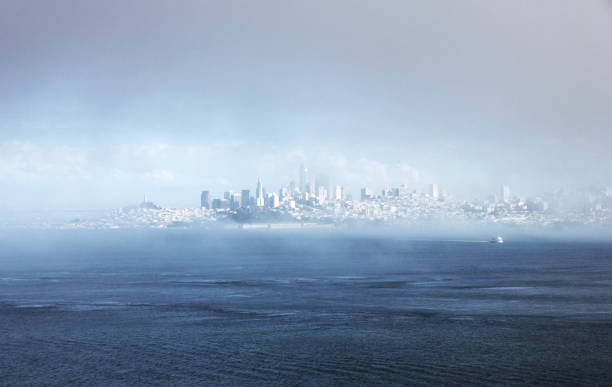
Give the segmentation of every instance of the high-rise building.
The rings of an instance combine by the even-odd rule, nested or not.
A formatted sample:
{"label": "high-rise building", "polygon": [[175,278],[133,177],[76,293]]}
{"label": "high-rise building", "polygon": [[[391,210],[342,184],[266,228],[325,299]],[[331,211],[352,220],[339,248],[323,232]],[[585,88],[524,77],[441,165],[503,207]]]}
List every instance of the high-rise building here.
{"label": "high-rise building", "polygon": [[303,163],[300,166],[300,174],[299,178],[300,178],[299,182],[300,186],[299,184],[300,193],[304,194],[306,191],[305,192],[306,185],[308,182],[308,172]]}
{"label": "high-rise building", "polygon": [[501,198],[502,202],[507,203],[510,201],[510,189],[509,185],[505,184],[504,183],[501,187]]}
{"label": "high-rise building", "polygon": [[264,193],[263,192],[263,188],[260,180],[258,177],[258,180],[256,192],[256,206],[259,207],[264,207],[265,203]]}
{"label": "high-rise building", "polygon": [[279,199],[278,195],[274,192],[268,195],[268,206],[271,208],[275,208],[279,206]]}
{"label": "high-rise building", "polygon": [[204,190],[201,194],[201,207],[208,209],[212,208],[211,207],[211,196],[209,191],[208,190]]}
{"label": "high-rise building", "polygon": [[281,187],[280,191],[279,192],[279,197],[280,201],[284,202],[284,201],[288,200],[289,196],[289,189],[286,187]]}
{"label": "high-rise building", "polygon": [[212,200],[212,208],[218,210],[227,210],[231,208],[231,204],[230,200],[217,198]]}
{"label": "high-rise building", "polygon": [[231,209],[234,210],[238,209],[241,205],[241,194],[237,193],[233,194],[232,194],[230,202],[231,202]]}
{"label": "high-rise building", "polygon": [[434,183],[433,182],[430,186],[430,196],[435,199],[437,199],[439,196],[439,189],[438,184]]}
{"label": "high-rise building", "polygon": [[327,196],[327,191],[324,186],[319,186],[318,188],[317,195],[318,201],[322,203],[326,200]]}
{"label": "high-rise building", "polygon": [[374,194],[372,189],[367,187],[365,187],[361,189],[361,201],[373,199],[374,198]]}
{"label": "high-rise building", "polygon": [[337,201],[341,201],[343,198],[342,192],[342,188],[340,185],[336,185],[335,188],[333,200]]}
{"label": "high-rise building", "polygon": [[241,197],[241,207],[247,208],[250,204],[250,190],[246,189],[244,190],[242,190]]}

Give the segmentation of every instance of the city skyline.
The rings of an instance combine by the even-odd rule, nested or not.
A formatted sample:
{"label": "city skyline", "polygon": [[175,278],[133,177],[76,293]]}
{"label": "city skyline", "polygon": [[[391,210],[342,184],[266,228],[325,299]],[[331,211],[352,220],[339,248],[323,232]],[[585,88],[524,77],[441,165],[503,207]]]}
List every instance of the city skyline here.
{"label": "city skyline", "polygon": [[[320,176],[318,189],[313,189],[311,184],[304,183],[304,192],[293,182],[280,188],[277,193],[266,189],[260,178],[254,195],[250,195],[250,189],[239,192],[225,191],[222,197],[214,197],[209,190],[202,190],[200,197],[200,207],[176,208],[160,206],[146,198],[137,206],[129,206],[95,214],[84,213],[75,218],[76,212],[70,211],[71,220],[61,220],[56,216],[40,216],[30,222],[25,218],[0,222],[0,227],[24,227],[38,229],[151,229],[170,228],[195,229],[273,228],[278,229],[315,228],[355,230],[370,226],[381,227],[391,232],[409,228],[414,232],[424,226],[430,236],[449,232],[476,233],[494,229],[533,235],[564,235],[569,229],[573,236],[586,235],[590,238],[609,238],[608,230],[612,223],[612,189],[595,189],[573,192],[559,191],[529,198],[511,194],[509,185],[501,185],[499,195],[491,195],[485,200],[459,200],[436,183],[430,184],[428,192],[420,192],[405,185],[383,189],[379,194],[367,187],[361,188],[359,197],[353,198],[339,185],[330,188],[331,195],[321,183],[328,180]],[[304,176],[304,167],[300,165],[300,176]]]}
{"label": "city skyline", "polygon": [[[512,199],[520,198],[525,199],[534,199],[563,192],[584,192],[598,190],[612,194],[612,187],[603,185],[592,185],[558,187],[527,195],[510,189],[510,184],[502,183],[496,188],[492,187],[488,190],[470,197],[458,196],[444,185],[437,182],[429,183],[412,183],[386,184],[381,186],[363,185],[358,184],[353,187],[343,184],[339,181],[331,182],[326,174],[317,174],[313,177],[301,162],[298,178],[280,184],[275,188],[266,185],[259,176],[253,185],[254,189],[248,188],[248,184],[227,183],[221,188],[215,189],[205,189],[200,192],[200,207],[206,207],[202,204],[207,200],[209,209],[214,209],[214,199],[226,200],[223,204],[232,209],[240,207],[267,207],[268,195],[275,194],[280,200],[284,197],[294,196],[300,200],[304,199],[304,192],[307,197],[318,199],[322,193],[325,201],[363,200],[374,199],[387,196],[397,195],[397,187],[408,192],[427,195],[435,199],[452,197],[466,201],[476,201],[508,203]],[[325,179],[326,183],[323,187],[317,181],[319,179]],[[236,207],[229,205],[232,201],[236,198]],[[175,203],[165,204],[170,207],[175,207]],[[303,187],[301,181],[305,177]],[[196,207],[196,205],[183,207]],[[306,170],[306,174],[301,173]]]}
{"label": "city skyline", "polygon": [[[226,200],[222,203],[218,202],[216,206],[213,202],[215,194],[213,190],[207,189],[201,192],[200,207],[205,207],[209,209],[225,208],[234,210],[241,207],[268,207],[267,201],[270,195],[276,195],[277,199],[283,202],[287,199],[300,200],[306,202],[313,198],[322,201],[335,201],[368,200],[382,197],[399,196],[398,189],[412,193],[425,194],[434,199],[447,198],[455,195],[442,185],[436,182],[425,184],[396,184],[401,188],[395,188],[388,184],[381,188],[364,185],[359,186],[358,191],[354,199],[352,189],[340,181],[331,181],[325,173],[311,173],[304,163],[300,163],[297,178],[281,184],[275,188],[268,190],[260,177],[258,176],[255,191],[255,196],[250,196],[250,188],[240,188],[236,185],[228,185],[233,188],[223,190],[218,192],[217,199]],[[475,200],[493,202],[509,203],[512,198],[536,199],[566,190],[566,187],[557,188],[531,195],[526,195],[512,191],[509,184],[503,183],[498,187],[498,194],[492,190],[471,198],[460,198],[467,201]],[[577,187],[579,191],[596,190],[603,190],[608,194],[612,194],[612,187],[600,186]]]}

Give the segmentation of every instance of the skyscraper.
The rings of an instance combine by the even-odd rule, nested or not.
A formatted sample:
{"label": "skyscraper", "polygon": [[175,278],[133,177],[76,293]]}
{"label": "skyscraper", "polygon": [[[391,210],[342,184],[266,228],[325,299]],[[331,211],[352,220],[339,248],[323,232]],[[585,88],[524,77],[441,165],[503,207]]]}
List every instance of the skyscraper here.
{"label": "skyscraper", "polygon": [[278,195],[274,192],[268,195],[268,206],[271,208],[275,208],[279,206],[279,199]]}
{"label": "skyscraper", "polygon": [[300,179],[299,184],[300,193],[304,194],[305,192],[306,185],[308,182],[308,172],[303,163],[300,166]]}
{"label": "skyscraper", "polygon": [[279,191],[279,197],[280,201],[284,202],[285,201],[289,198],[289,189],[286,187],[281,187],[281,188]]}
{"label": "skyscraper", "polygon": [[361,201],[373,199],[374,198],[374,194],[373,190],[367,187],[365,187],[361,189]]}
{"label": "skyscraper", "polygon": [[258,180],[256,192],[256,203],[257,207],[264,207],[265,203],[265,197],[264,199],[263,188],[260,180],[258,177]]}
{"label": "skyscraper", "polygon": [[333,200],[340,201],[343,199],[342,188],[340,185],[336,185],[335,189],[334,194]]}
{"label": "skyscraper", "polygon": [[211,208],[211,198],[210,193],[208,190],[204,190],[201,194],[201,207],[203,207],[209,209]]}
{"label": "skyscraper", "polygon": [[306,183],[304,187],[304,192],[302,192],[302,195],[305,199],[307,195],[307,197],[310,198],[314,196],[315,190],[314,185],[310,183]]}
{"label": "skyscraper", "polygon": [[241,194],[237,193],[235,193],[231,195],[231,201],[230,199],[231,205],[231,209],[234,210],[238,209],[241,205]]}
{"label": "skyscraper", "polygon": [[243,189],[241,195],[241,207],[247,208],[250,204],[250,190],[246,189]]}
{"label": "skyscraper", "polygon": [[430,196],[435,199],[437,199],[439,196],[439,188],[437,183],[432,183],[430,186]]}
{"label": "skyscraper", "polygon": [[324,186],[319,186],[317,193],[317,197],[318,199],[321,203],[325,201],[327,197],[327,191]]}
{"label": "skyscraper", "polygon": [[510,189],[509,185],[505,184],[504,183],[501,187],[501,198],[502,202],[507,203],[510,201]]}
{"label": "skyscraper", "polygon": [[310,197],[314,197],[315,195],[315,185],[309,182],[306,184],[307,190],[308,192]]}

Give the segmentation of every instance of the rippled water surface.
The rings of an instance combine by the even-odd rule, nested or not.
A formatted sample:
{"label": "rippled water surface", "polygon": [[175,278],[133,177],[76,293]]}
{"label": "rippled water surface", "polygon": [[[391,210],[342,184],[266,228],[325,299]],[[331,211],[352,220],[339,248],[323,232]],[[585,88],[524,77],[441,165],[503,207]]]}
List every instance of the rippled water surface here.
{"label": "rippled water surface", "polygon": [[179,231],[141,232],[87,232],[83,231],[12,235],[0,237],[0,384],[271,384],[310,385],[333,384],[554,384],[581,385],[612,384],[612,245],[606,243],[513,241],[500,245],[471,241],[413,241],[397,237],[371,237],[330,234],[237,231],[219,234]]}

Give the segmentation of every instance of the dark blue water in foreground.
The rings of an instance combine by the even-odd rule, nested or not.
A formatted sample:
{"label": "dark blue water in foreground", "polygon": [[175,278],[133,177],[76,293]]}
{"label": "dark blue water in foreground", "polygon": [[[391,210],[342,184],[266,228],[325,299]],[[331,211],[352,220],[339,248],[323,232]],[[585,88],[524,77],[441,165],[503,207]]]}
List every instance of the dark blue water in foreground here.
{"label": "dark blue water in foreground", "polygon": [[221,234],[186,232],[83,232],[5,235],[0,240],[0,384],[161,384],[271,384],[294,385],[363,384],[443,384],[448,385],[533,384],[612,385],[612,244],[512,241],[500,245],[471,241],[408,241],[400,238],[270,232],[236,232]]}

